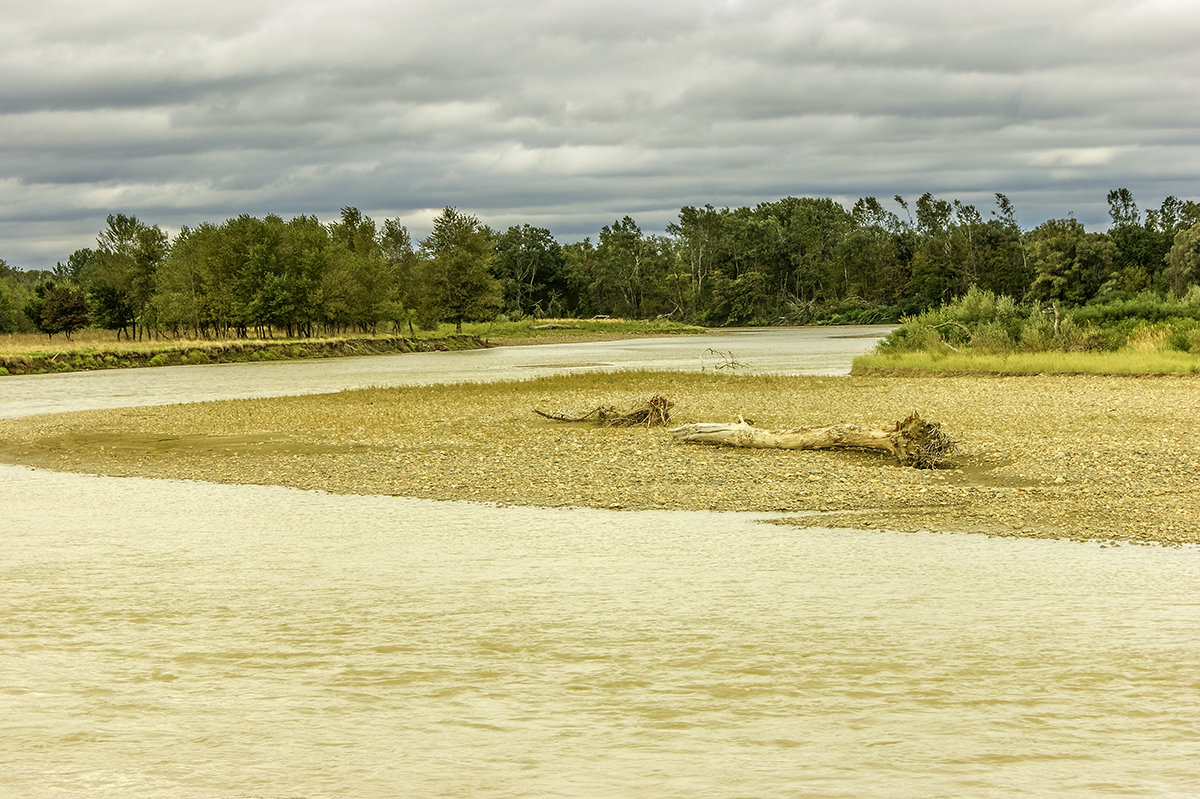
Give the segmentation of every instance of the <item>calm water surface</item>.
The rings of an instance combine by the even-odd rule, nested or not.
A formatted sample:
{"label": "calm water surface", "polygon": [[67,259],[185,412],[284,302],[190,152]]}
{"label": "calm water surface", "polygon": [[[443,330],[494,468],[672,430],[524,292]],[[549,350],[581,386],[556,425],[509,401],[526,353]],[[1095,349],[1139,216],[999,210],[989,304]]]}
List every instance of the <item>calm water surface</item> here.
{"label": "calm water surface", "polygon": [[[819,797],[1198,796],[1200,781],[1200,548],[1169,549],[990,538],[794,529],[738,514],[521,509],[379,497],[342,497],[287,489],[77,476],[0,466],[0,797]],[[71,381],[45,381],[48,396],[21,400],[45,405]]]}
{"label": "calm water surface", "polygon": [[0,418],[53,412],[167,403],[329,392],[366,387],[518,379],[586,371],[612,371],[622,369],[665,369],[688,372],[721,367],[732,358],[741,374],[849,375],[852,357],[869,352],[890,327],[883,325],[827,328],[784,328],[722,331],[703,336],[681,336],[621,341],[511,347],[455,352],[412,353],[388,356],[152,368],[6,377],[0,381]]}

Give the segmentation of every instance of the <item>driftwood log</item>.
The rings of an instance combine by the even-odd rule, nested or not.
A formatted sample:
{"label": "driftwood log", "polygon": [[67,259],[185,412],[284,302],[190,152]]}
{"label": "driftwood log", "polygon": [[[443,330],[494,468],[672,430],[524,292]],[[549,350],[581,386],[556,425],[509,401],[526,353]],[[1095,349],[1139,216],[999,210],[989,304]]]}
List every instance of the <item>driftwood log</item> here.
{"label": "driftwood log", "polygon": [[779,432],[757,428],[743,420],[734,424],[701,422],[680,426],[669,431],[678,441],[743,447],[809,450],[839,448],[860,448],[886,451],[896,457],[901,464],[922,468],[934,468],[956,449],[953,440],[942,431],[939,424],[925,421],[915,412],[890,428],[861,426],[850,424],[796,428]]}
{"label": "driftwood log", "polygon": [[655,395],[641,405],[622,411],[610,405],[601,406],[583,413],[548,412],[533,408],[534,413],[546,418],[558,421],[579,422],[593,419],[600,424],[606,426],[666,426],[670,420],[670,409],[674,406],[674,402],[660,395]]}

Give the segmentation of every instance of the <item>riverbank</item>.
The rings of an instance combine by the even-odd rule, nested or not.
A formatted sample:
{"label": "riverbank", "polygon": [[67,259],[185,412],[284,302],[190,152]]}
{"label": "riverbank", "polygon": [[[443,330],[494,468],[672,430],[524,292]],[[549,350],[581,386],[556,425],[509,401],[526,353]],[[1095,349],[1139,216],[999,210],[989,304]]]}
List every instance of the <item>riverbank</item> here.
{"label": "riverbank", "polygon": [[875,353],[859,356],[854,359],[852,371],[853,375],[899,376],[996,375],[1111,375],[1134,376],[1163,375],[1200,375],[1200,353],[1166,349],[1127,349],[1109,352],[1072,352],[1052,351],[1029,353],[933,352],[926,351]]}
{"label": "riverbank", "polygon": [[283,341],[234,339],[217,341],[189,342],[177,345],[163,343],[143,349],[127,349],[107,350],[91,348],[24,355],[0,356],[0,374],[34,374],[111,369],[343,357],[473,349],[490,346],[478,336],[451,335],[439,338],[408,338],[400,336],[376,336],[360,338],[294,339]]}
{"label": "riverbank", "polygon": [[[876,528],[1172,544],[1200,544],[1200,492],[1194,490],[1200,455],[1194,441],[1200,412],[1200,385],[1194,377],[1050,377],[818,378],[636,372],[576,375],[523,382],[375,389],[311,396],[135,408],[0,421],[0,460],[63,471],[287,486],[341,493],[380,494],[525,505],[644,509],[704,509],[799,513],[787,522],[802,526]],[[583,412],[599,405],[633,406],[655,393],[675,400],[675,421],[734,421],[741,414],[765,429],[845,422],[888,424],[916,409],[955,438],[961,448],[949,468],[922,471],[898,466],[886,456],[869,452],[745,450],[678,444],[661,428],[606,428],[545,420],[531,410]]]}
{"label": "riverbank", "polygon": [[405,336],[397,334],[368,334],[307,338],[257,338],[117,340],[113,331],[89,330],[72,340],[53,341],[29,334],[0,336],[0,376],[130,368],[379,355],[402,353],[474,349],[496,346],[600,341],[670,335],[704,335],[708,329],[664,320],[586,319],[537,320],[529,319],[516,322],[506,321],[464,323],[462,333],[451,324]]}

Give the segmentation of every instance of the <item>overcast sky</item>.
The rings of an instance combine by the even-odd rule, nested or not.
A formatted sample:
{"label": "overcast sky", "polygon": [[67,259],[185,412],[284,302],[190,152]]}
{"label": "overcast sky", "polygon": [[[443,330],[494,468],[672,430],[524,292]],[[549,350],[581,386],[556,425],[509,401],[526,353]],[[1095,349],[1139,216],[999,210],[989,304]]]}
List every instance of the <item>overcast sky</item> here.
{"label": "overcast sky", "polygon": [[1200,4],[1194,0],[1107,2],[1103,0],[871,0],[826,2],[655,0],[460,2],[212,0],[187,5],[146,0],[0,0],[0,258],[20,268],[46,268],[94,242],[109,213],[127,213],[168,230],[243,214],[315,215],[328,222],[349,204],[378,219],[398,217],[419,240],[441,207],[454,205],[498,229],[525,222],[550,229],[561,241],[578,241],[628,213],[648,232],[661,232],[684,205],[742,206],[793,196],[833,197],[849,207],[858,197],[933,194],[976,204],[987,217],[997,191],[1010,196],[1023,227],[1072,213],[1094,229],[1104,229],[1108,189],[1128,186],[1143,209],[1158,206],[1167,194],[1200,201]]}

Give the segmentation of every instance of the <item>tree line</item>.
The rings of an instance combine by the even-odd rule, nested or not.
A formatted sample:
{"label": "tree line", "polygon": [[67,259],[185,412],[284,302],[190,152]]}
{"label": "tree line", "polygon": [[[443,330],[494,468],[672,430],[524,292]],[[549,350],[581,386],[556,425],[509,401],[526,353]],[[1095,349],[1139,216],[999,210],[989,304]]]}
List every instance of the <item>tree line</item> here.
{"label": "tree line", "polygon": [[973,205],[925,194],[912,202],[894,196],[895,212],[875,197],[861,198],[849,209],[829,198],[790,197],[740,208],[684,207],[663,234],[646,234],[629,215],[603,227],[596,238],[561,245],[546,228],[523,224],[498,232],[456,208],[447,207],[435,218],[429,235],[417,243],[395,218],[378,223],[350,206],[331,224],[313,217],[246,216],[181,229],[172,240],[161,228],[123,214],[109,215],[94,247],[77,250],[51,271],[19,272],[0,261],[0,332],[36,330],[52,335],[95,325],[131,338],[158,335],[210,337],[295,336],[406,329],[497,318],[584,316],[665,317],[710,326],[851,321],[889,321],[952,301],[972,288],[1025,301],[1078,305],[1151,294],[1181,296],[1200,279],[1200,204],[1171,197],[1142,213],[1128,189],[1113,189],[1107,197],[1112,223],[1106,233],[1090,233],[1073,217],[1052,219],[1023,231],[1011,201],[1001,193],[986,214]]}

